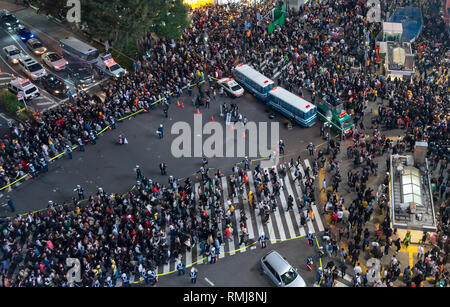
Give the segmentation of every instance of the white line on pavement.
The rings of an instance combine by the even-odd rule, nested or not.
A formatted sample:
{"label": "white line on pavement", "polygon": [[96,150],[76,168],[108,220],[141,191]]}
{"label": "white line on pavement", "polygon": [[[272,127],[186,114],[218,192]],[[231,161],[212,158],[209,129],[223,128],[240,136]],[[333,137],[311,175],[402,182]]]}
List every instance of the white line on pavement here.
{"label": "white line on pavement", "polygon": [[206,282],[208,282],[211,286],[215,286],[213,282],[212,282],[208,279],[206,277],[204,278]]}

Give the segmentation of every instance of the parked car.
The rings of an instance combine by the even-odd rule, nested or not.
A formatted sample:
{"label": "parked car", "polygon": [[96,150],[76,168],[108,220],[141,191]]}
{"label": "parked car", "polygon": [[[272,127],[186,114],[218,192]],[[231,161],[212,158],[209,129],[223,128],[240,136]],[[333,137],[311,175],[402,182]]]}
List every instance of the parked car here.
{"label": "parked car", "polygon": [[19,59],[20,58],[24,56],[22,52],[14,45],[10,45],[3,48],[3,51],[9,63],[16,64],[18,63]]}
{"label": "parked car", "polygon": [[47,50],[47,49],[39,40],[35,38],[32,38],[26,41],[27,48],[28,47],[34,54],[39,55],[40,55],[46,52]]}
{"label": "parked car", "polygon": [[244,93],[244,89],[232,78],[223,78],[217,81],[218,83],[230,96],[235,97],[239,97],[243,95]]}
{"label": "parked car", "polygon": [[26,42],[30,39],[32,38],[36,38],[37,39],[36,35],[30,31],[26,28],[22,26],[20,26],[17,30],[16,32],[19,37],[22,41]]}
{"label": "parked car", "polygon": [[19,66],[23,73],[33,80],[36,80],[46,75],[48,75],[47,74],[46,70],[42,67],[43,66],[29,56],[25,56],[19,59]]}
{"label": "parked car", "polygon": [[12,14],[8,11],[6,10],[2,10],[0,13],[0,25],[6,30],[10,31],[14,30],[18,27],[20,23],[18,19]]}
{"label": "parked car", "polygon": [[71,62],[66,65],[69,77],[73,80],[74,83],[79,84],[84,88],[86,88],[86,87],[94,82],[94,74],[91,68],[90,69],[87,65],[77,62]]}
{"label": "parked car", "polygon": [[306,287],[306,283],[303,279],[291,265],[276,251],[272,250],[267,254],[260,260],[261,267],[263,271],[271,280],[276,286],[281,287]]}
{"label": "parked car", "polygon": [[60,98],[67,97],[69,87],[66,85],[64,81],[53,74],[48,74],[40,79],[41,84],[43,88],[51,94]]}
{"label": "parked car", "polygon": [[42,55],[42,59],[45,64],[49,67],[56,71],[60,71],[65,69],[67,64],[68,64],[68,61],[61,57],[61,56],[54,52],[47,52]]}

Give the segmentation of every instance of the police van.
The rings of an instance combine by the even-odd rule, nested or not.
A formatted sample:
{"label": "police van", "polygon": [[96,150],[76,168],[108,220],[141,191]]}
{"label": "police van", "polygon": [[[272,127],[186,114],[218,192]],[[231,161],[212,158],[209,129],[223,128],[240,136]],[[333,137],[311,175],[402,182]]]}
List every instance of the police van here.
{"label": "police van", "polygon": [[32,83],[27,79],[25,80],[21,78],[16,78],[12,80],[11,80],[8,85],[8,89],[15,94],[22,93],[24,101],[25,100],[29,100],[33,98],[34,97],[40,96],[40,92],[38,88]]}
{"label": "police van", "polygon": [[120,66],[113,58],[111,54],[107,52],[100,54],[98,63],[97,64],[98,67],[109,75],[117,77],[127,73],[127,71]]}

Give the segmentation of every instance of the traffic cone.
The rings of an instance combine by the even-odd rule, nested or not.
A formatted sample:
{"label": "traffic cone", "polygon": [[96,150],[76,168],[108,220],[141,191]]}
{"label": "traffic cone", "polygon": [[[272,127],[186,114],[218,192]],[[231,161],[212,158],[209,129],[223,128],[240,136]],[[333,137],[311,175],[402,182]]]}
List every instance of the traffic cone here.
{"label": "traffic cone", "polygon": [[200,114],[199,108],[197,108],[197,110],[196,114]]}
{"label": "traffic cone", "polygon": [[184,110],[184,102],[182,102],[181,106]]}
{"label": "traffic cone", "polygon": [[181,105],[178,99],[177,101],[177,107],[180,107]]}
{"label": "traffic cone", "polygon": [[304,98],[304,95],[302,91],[301,99],[302,98]]}
{"label": "traffic cone", "polygon": [[214,119],[212,115],[211,117],[211,121],[214,122]]}

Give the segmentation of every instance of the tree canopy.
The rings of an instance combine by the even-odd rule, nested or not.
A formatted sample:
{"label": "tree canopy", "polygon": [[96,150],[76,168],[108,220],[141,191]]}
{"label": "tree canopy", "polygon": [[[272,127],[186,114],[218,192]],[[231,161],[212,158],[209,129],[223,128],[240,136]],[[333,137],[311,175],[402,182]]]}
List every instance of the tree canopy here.
{"label": "tree canopy", "polygon": [[[173,38],[179,37],[184,29],[189,25],[188,14],[188,6],[184,4],[182,0],[80,0],[81,4],[81,21],[87,23],[90,33],[96,37],[100,37],[104,40],[108,39],[112,45],[120,49],[136,49],[136,41],[149,32],[153,32],[160,37]],[[42,9],[55,15],[60,9],[67,9],[70,7],[65,7],[67,0],[39,0]]]}

